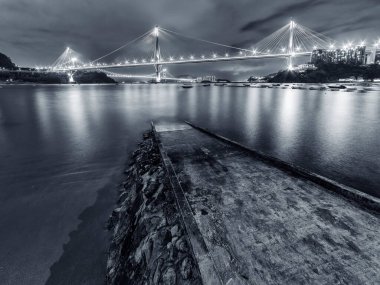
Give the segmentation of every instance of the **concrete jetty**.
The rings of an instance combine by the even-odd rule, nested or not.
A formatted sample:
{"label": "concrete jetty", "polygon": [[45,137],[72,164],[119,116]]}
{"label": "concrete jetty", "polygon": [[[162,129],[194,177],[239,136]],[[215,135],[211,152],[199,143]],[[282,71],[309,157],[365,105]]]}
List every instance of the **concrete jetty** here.
{"label": "concrete jetty", "polygon": [[[327,180],[302,173],[298,169],[292,170],[291,166],[285,167],[280,163],[266,159],[254,152],[198,129],[184,122],[156,122],[153,126],[163,160],[201,273],[204,284],[380,284],[380,222],[378,208],[378,200],[364,195],[352,201],[343,186],[342,193],[336,189],[339,185]],[[354,199],[357,193],[353,191]]]}

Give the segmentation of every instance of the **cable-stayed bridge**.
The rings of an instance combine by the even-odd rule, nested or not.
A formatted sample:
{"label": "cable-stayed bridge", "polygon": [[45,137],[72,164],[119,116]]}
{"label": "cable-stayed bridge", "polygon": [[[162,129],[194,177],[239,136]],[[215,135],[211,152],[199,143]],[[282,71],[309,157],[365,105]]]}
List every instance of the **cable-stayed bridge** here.
{"label": "cable-stayed bridge", "polygon": [[[333,49],[335,44],[333,40],[322,34],[314,31],[291,20],[289,23],[271,34],[249,48],[245,48],[228,45],[184,35],[178,32],[159,27],[157,26],[138,37],[116,49],[96,59],[91,61],[83,59],[81,55],[68,47],[53,64],[46,69],[57,72],[67,72],[71,76],[75,71],[86,70],[99,70],[106,71],[111,76],[120,77],[123,75],[110,72],[109,69],[134,67],[153,66],[155,73],[152,75],[139,75],[134,77],[150,78],[159,83],[163,77],[167,78],[165,66],[177,64],[203,63],[276,58],[283,58],[286,60],[288,69],[293,69],[293,58],[304,56],[309,56],[314,49]],[[181,47],[181,43],[185,50],[189,45],[190,40],[192,47],[198,47],[199,55],[173,55],[179,52],[175,51],[175,47]],[[110,62],[110,57],[114,57],[114,60]],[[170,44],[164,44],[166,40]],[[126,58],[126,52],[130,57]],[[197,41],[197,45],[193,44]]]}

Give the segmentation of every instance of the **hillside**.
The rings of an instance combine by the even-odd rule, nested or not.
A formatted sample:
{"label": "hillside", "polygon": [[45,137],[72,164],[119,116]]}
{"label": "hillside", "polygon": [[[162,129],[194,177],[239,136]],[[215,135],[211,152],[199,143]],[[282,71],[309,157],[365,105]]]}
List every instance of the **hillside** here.
{"label": "hillside", "polygon": [[2,53],[0,53],[0,68],[11,69],[16,69],[16,66],[9,57]]}

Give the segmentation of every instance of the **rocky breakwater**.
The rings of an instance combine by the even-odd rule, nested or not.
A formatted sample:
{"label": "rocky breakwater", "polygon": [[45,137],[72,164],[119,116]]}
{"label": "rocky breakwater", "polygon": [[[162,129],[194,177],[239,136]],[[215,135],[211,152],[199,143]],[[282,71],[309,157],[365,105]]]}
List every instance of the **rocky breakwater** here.
{"label": "rocky breakwater", "polygon": [[127,177],[119,189],[120,193],[118,200],[117,207],[113,212],[109,220],[109,229],[113,232],[113,236],[110,248],[107,266],[107,284],[202,284],[198,267],[188,240],[167,175],[163,166],[156,141],[152,132],[144,133],[144,139],[132,156],[132,162],[126,172]]}

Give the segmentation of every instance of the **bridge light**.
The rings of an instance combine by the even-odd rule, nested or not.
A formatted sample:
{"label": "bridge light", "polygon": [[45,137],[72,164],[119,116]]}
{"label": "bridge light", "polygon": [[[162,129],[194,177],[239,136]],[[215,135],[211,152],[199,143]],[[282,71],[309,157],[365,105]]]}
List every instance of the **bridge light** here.
{"label": "bridge light", "polygon": [[281,52],[285,52],[285,48],[281,48]]}
{"label": "bridge light", "polygon": [[255,55],[257,53],[256,49],[253,49],[252,53]]}
{"label": "bridge light", "polygon": [[227,53],[226,52],[225,57],[229,57],[229,54]]}
{"label": "bridge light", "polygon": [[183,60],[184,59],[182,55],[180,58],[180,60]]}
{"label": "bridge light", "polygon": [[267,53],[270,53],[270,49],[269,50],[268,48]]}
{"label": "bridge light", "polygon": [[331,49],[335,48],[334,47],[334,44],[330,44],[329,47]]}
{"label": "bridge light", "polygon": [[159,30],[158,26],[156,26],[153,31],[153,34],[157,37],[159,34]]}
{"label": "bridge light", "polygon": [[360,43],[360,47],[361,45],[362,47],[365,45],[365,41],[361,41]]}
{"label": "bridge light", "polygon": [[214,52],[213,57],[214,58],[218,57],[217,56]]}
{"label": "bridge light", "polygon": [[169,59],[171,61],[175,60],[173,58],[173,57],[170,56]]}
{"label": "bridge light", "polygon": [[136,65],[137,61],[136,58],[135,60],[134,58],[133,63],[135,63]]}
{"label": "bridge light", "polygon": [[296,51],[299,51],[300,49],[300,47],[296,47]]}
{"label": "bridge light", "polygon": [[145,63],[147,61],[144,59],[142,59],[142,63]]}
{"label": "bridge light", "polygon": [[244,53],[241,51],[238,53],[241,55]]}
{"label": "bridge light", "polygon": [[291,71],[294,69],[292,65],[290,65],[292,64],[288,65],[288,70]]}
{"label": "bridge light", "polygon": [[313,46],[313,50],[317,49],[317,46]]}
{"label": "bridge light", "polygon": [[130,62],[127,60],[126,59],[125,64],[128,64]]}
{"label": "bridge light", "polygon": [[193,60],[194,58],[193,54],[192,56],[191,54],[190,59]]}
{"label": "bridge light", "polygon": [[205,56],[203,55],[200,57],[203,59],[205,59]]}
{"label": "bridge light", "polygon": [[78,58],[74,57],[70,59],[72,60],[71,61],[74,63],[78,60],[76,59]]}

